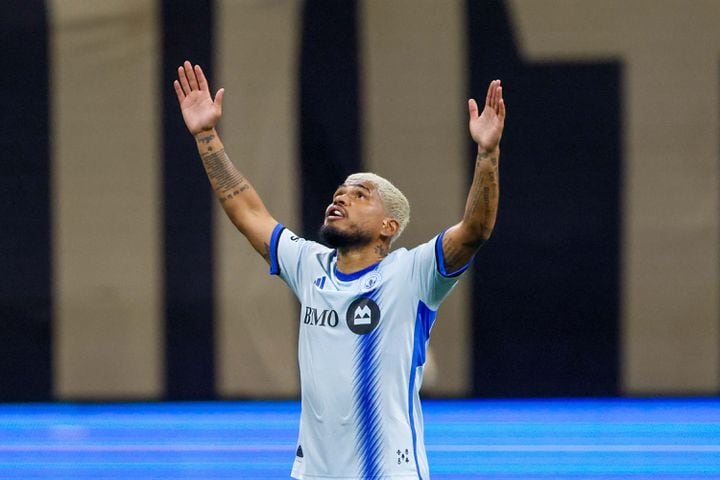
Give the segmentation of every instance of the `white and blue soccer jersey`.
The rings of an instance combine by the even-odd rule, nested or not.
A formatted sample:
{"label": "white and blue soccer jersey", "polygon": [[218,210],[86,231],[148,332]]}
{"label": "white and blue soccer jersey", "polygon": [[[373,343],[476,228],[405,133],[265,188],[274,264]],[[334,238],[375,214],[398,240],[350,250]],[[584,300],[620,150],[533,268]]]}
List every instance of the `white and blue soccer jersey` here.
{"label": "white and blue soccer jersey", "polygon": [[429,472],[423,438],[423,423],[419,395],[427,342],[439,305],[453,288],[465,267],[456,272],[445,272],[441,234],[412,250],[396,249],[380,262],[359,272],[344,274],[336,269],[337,251],[315,242],[304,240],[279,224],[272,233],[270,248],[270,273],[280,275],[301,301],[298,350],[301,382],[301,416],[297,449],[291,476],[298,479],[429,479]]}

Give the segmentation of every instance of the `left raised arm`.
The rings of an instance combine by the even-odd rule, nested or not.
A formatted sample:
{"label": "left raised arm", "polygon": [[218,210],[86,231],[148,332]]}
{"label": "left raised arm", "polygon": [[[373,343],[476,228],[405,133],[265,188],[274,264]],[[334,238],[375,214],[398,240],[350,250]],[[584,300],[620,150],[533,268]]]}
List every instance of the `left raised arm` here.
{"label": "left raised arm", "polygon": [[446,271],[451,274],[466,265],[484,242],[488,240],[494,227],[498,208],[499,188],[499,143],[503,132],[505,116],[505,108],[500,80],[493,80],[489,86],[483,111],[480,115],[475,99],[468,100],[470,133],[478,148],[473,179],[466,203],[463,219],[445,232],[442,243]]}

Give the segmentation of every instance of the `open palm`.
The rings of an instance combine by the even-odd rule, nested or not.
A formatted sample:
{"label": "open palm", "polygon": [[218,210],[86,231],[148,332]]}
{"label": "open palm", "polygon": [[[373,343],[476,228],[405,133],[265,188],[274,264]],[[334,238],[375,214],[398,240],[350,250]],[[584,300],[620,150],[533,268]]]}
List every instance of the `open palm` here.
{"label": "open palm", "polygon": [[210,93],[208,84],[200,65],[192,66],[189,61],[185,61],[183,65],[178,68],[178,80],[174,80],[174,87],[186,126],[191,134],[195,135],[204,131],[214,128],[222,114],[222,100],[224,93],[224,89],[220,89],[213,100]]}
{"label": "open palm", "polygon": [[490,83],[487,94],[483,111],[480,114],[477,103],[473,98],[468,101],[469,114],[469,127],[470,133],[473,139],[477,144],[479,149],[487,152],[495,150],[498,146],[503,132],[505,116],[505,105],[502,96],[502,88],[500,80],[495,80]]}

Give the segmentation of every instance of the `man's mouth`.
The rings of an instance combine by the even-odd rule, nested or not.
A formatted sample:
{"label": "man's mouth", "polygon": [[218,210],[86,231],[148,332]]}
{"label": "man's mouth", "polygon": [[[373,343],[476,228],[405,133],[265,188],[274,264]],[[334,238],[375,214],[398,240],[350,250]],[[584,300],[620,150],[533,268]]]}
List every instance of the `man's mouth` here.
{"label": "man's mouth", "polygon": [[335,206],[332,206],[328,208],[328,210],[326,216],[328,220],[335,220],[345,218],[346,215],[343,209],[339,207]]}

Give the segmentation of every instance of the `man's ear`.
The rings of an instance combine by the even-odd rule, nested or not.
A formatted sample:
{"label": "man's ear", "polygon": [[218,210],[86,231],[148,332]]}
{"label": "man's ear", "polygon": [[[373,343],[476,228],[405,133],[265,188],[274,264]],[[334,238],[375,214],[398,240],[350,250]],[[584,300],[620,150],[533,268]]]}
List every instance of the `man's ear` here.
{"label": "man's ear", "polygon": [[382,235],[389,238],[393,238],[397,232],[399,228],[399,222],[392,218],[383,218],[382,232],[381,230]]}

